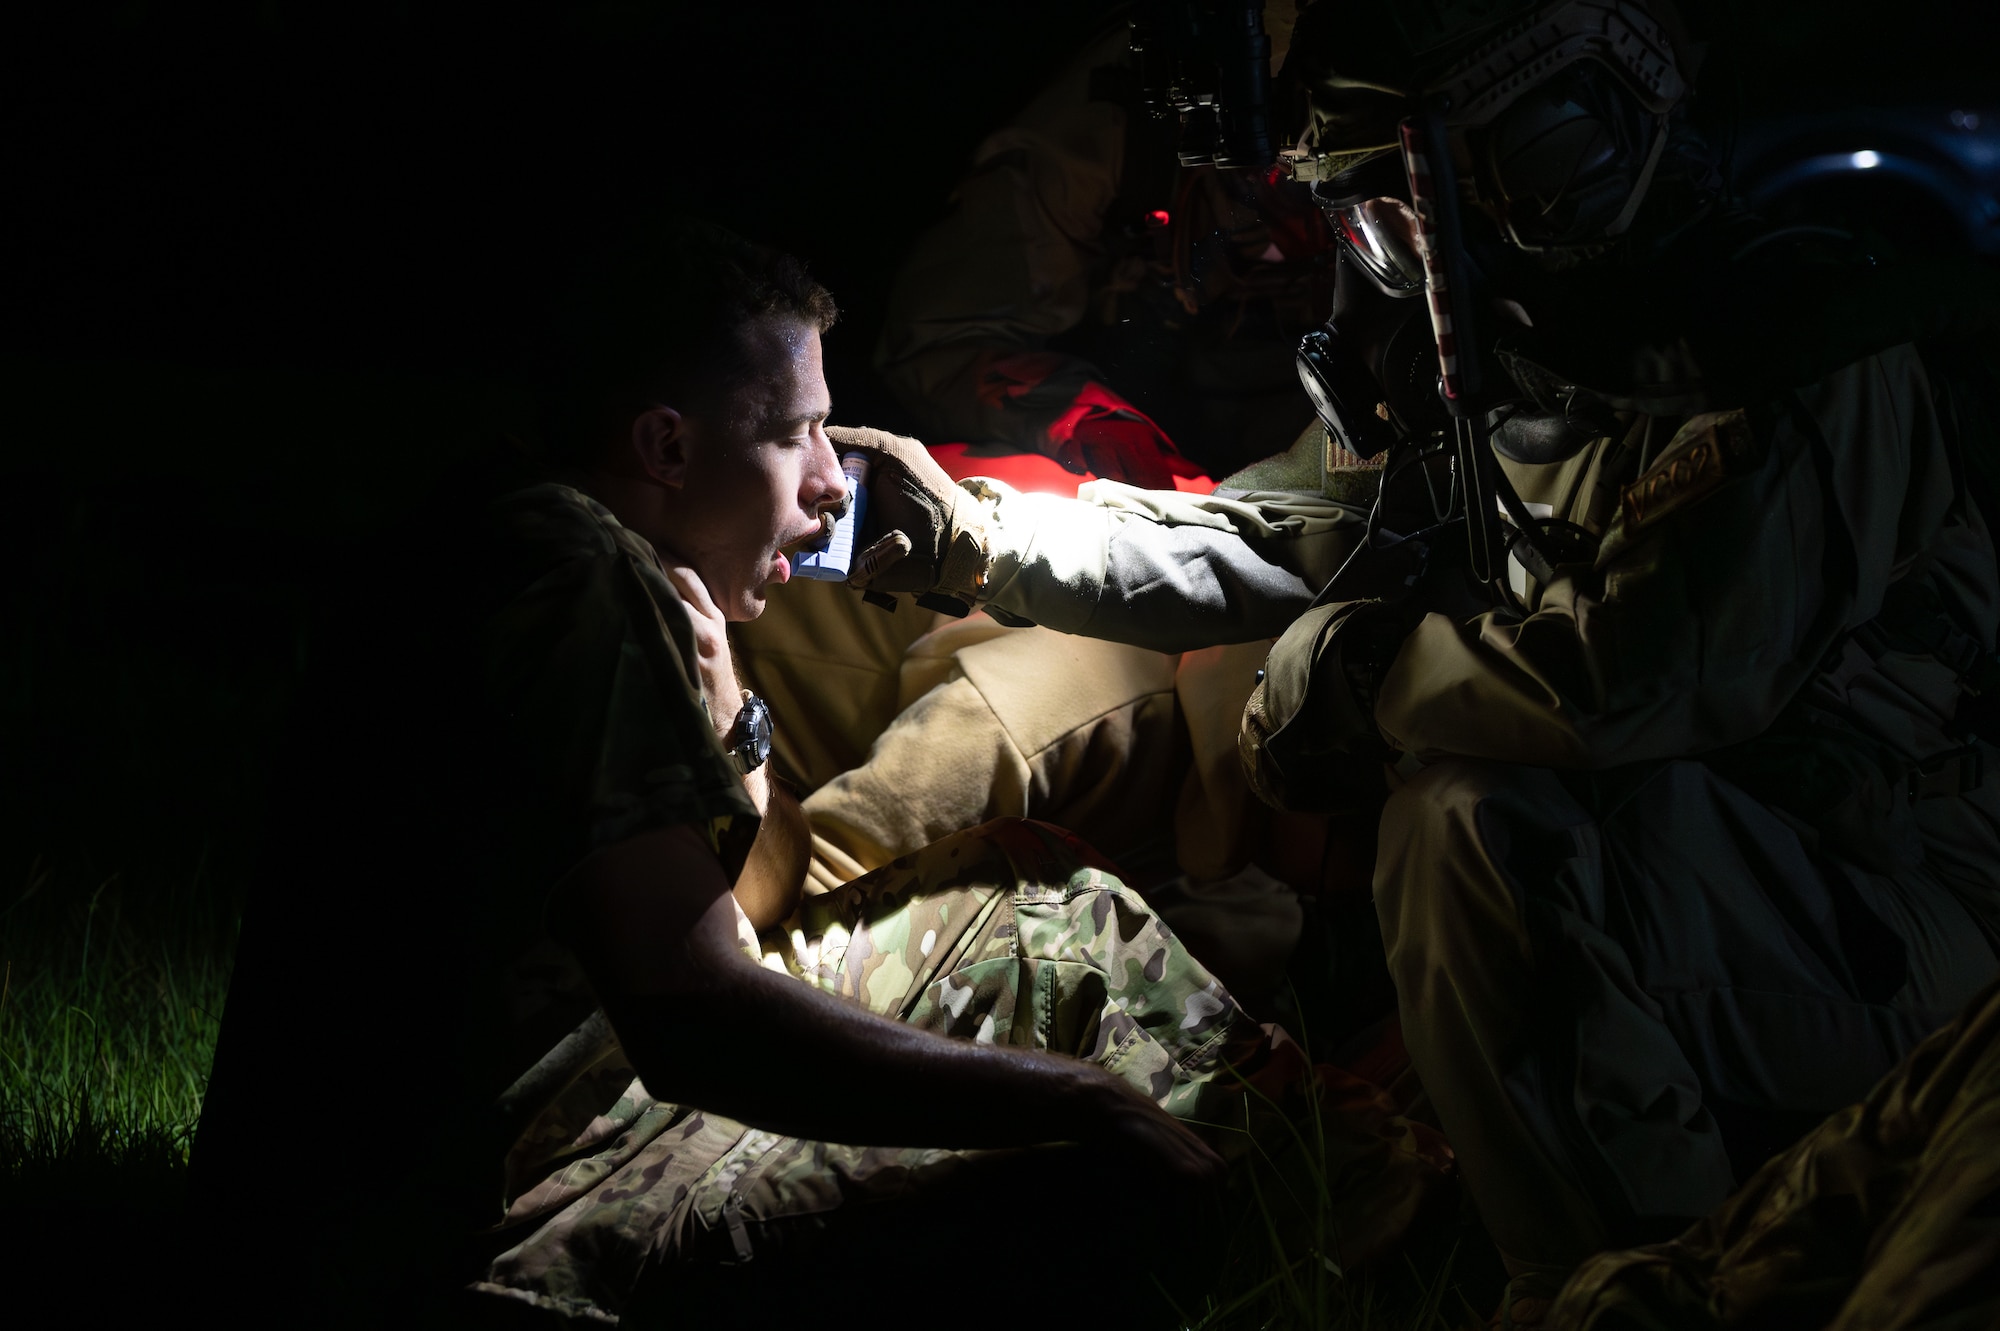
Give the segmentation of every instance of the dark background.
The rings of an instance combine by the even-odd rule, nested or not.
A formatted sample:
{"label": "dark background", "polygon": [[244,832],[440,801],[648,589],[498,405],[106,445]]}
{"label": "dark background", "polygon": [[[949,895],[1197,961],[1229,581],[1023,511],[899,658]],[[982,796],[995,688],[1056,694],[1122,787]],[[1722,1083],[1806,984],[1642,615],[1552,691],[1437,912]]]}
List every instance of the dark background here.
{"label": "dark background", "polygon": [[1030,0],[1003,6],[626,4],[446,9],[378,3],[241,6],[188,18],[161,4],[102,6],[0,40],[6,233],[0,287],[0,906],[39,879],[44,897],[109,888],[129,908],[188,918],[192,896],[218,897],[223,910],[195,912],[226,927],[254,842],[264,785],[291,691],[314,650],[314,596],[347,558],[462,468],[527,426],[531,348],[560,273],[608,227],[667,208],[689,209],[805,257],[845,310],[825,346],[838,419],[895,426],[903,419],[868,367],[889,275],[919,231],[938,216],[975,143],[1010,116],[1111,13],[1103,0]]}

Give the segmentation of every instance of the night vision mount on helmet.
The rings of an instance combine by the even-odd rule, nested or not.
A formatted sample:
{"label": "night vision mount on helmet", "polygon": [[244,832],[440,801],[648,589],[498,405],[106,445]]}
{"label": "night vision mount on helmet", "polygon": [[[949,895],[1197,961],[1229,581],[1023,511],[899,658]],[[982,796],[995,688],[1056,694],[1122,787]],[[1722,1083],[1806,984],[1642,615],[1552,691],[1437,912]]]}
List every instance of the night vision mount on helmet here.
{"label": "night vision mount on helmet", "polygon": [[1271,41],[1264,29],[1261,0],[1138,0],[1131,22],[1131,47],[1141,87],[1141,104],[1155,119],[1179,119],[1178,154],[1180,165],[1266,170],[1273,160],[1274,144],[1271,129]]}

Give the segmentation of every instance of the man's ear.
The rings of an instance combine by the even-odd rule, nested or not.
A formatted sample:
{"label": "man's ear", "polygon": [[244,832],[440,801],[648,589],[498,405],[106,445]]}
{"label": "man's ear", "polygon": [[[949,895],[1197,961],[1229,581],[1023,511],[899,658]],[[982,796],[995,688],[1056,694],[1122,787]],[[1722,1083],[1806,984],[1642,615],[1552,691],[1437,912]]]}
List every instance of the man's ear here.
{"label": "man's ear", "polygon": [[645,476],[656,483],[677,490],[685,484],[688,460],[688,423],[680,413],[667,406],[656,406],[634,418],[631,437],[634,457]]}

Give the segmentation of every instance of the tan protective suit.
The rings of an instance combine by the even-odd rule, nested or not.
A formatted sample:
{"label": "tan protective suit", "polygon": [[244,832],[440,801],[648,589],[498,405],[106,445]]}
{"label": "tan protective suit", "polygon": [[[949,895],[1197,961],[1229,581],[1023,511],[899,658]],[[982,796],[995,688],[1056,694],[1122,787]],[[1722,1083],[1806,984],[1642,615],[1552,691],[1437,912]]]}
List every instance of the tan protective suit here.
{"label": "tan protective suit", "polygon": [[[827,891],[952,832],[1004,816],[1032,817],[1073,829],[1142,885],[1185,873],[1197,885],[1229,881],[1251,862],[1268,814],[1250,795],[1236,758],[1236,725],[1267,647],[1264,641],[1171,654],[1032,628],[1007,628],[982,613],[957,621],[904,604],[892,616],[867,605],[845,587],[802,581],[772,591],[763,617],[734,629],[740,675],[773,707],[778,768],[801,785],[813,839],[808,891]],[[1254,875],[1251,881],[1209,891],[1227,895],[1231,938],[1182,917],[1176,924],[1227,950],[1210,964],[1244,974],[1281,963],[1297,937],[1297,903]]]}
{"label": "tan protective suit", "polygon": [[[1847,368],[1801,396],[1828,445],[1823,464],[1787,421],[1767,443],[1732,421],[1691,421],[1648,469],[1658,492],[1600,484],[1630,471],[1646,427],[1540,475],[1514,468],[1525,496],[1608,536],[1596,569],[1546,588],[1525,622],[1426,620],[1404,646],[1377,699],[1377,725],[1399,748],[1432,761],[1389,800],[1376,890],[1410,1046],[1502,1249],[1518,1259],[1567,1265],[1613,1238],[1616,1219],[1700,1216],[1730,1192],[1734,1174],[1719,1130],[1744,1111],[1828,1112],[1862,1095],[1915,1041],[1950,1018],[1996,969],[1991,931],[2000,925],[2000,783],[1935,791],[1881,788],[1818,828],[1770,807],[1691,758],[1764,732],[1798,689],[1826,715],[1918,766],[1962,747],[1944,728],[1959,702],[1955,676],[1930,656],[1869,653],[1846,633],[1874,616],[1895,579],[1927,568],[1958,599],[1989,646],[2000,611],[1992,542],[1977,512],[1959,501],[1923,367],[1906,348]],[[1717,447],[1713,481],[1690,454]]]}
{"label": "tan protective suit", "polygon": [[1083,829],[1104,853],[1139,866],[1171,850],[1155,812],[1171,804],[1178,727],[1174,689],[1177,659],[1167,654],[999,624],[981,613],[959,621],[904,603],[893,615],[867,605],[847,587],[801,580],[770,591],[764,616],[734,629],[741,675],[779,717],[773,744],[780,770],[801,784],[815,837],[812,883],[828,889],[953,832],[1002,816],[1031,816]]}

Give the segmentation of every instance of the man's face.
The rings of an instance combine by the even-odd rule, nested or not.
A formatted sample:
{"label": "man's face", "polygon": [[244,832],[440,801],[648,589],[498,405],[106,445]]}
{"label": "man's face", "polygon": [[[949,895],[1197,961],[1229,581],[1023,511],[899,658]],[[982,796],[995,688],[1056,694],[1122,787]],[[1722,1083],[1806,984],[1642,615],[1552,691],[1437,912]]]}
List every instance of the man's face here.
{"label": "man's face", "polygon": [[820,334],[815,328],[793,318],[769,317],[752,322],[742,333],[751,371],[747,385],[712,411],[687,418],[687,470],[673,518],[672,551],[697,571],[726,620],[748,621],[763,612],[765,586],[790,578],[789,562],[781,551],[818,532],[820,511],[840,503],[846,482],[822,425],[830,411],[830,395],[824,378]]}

